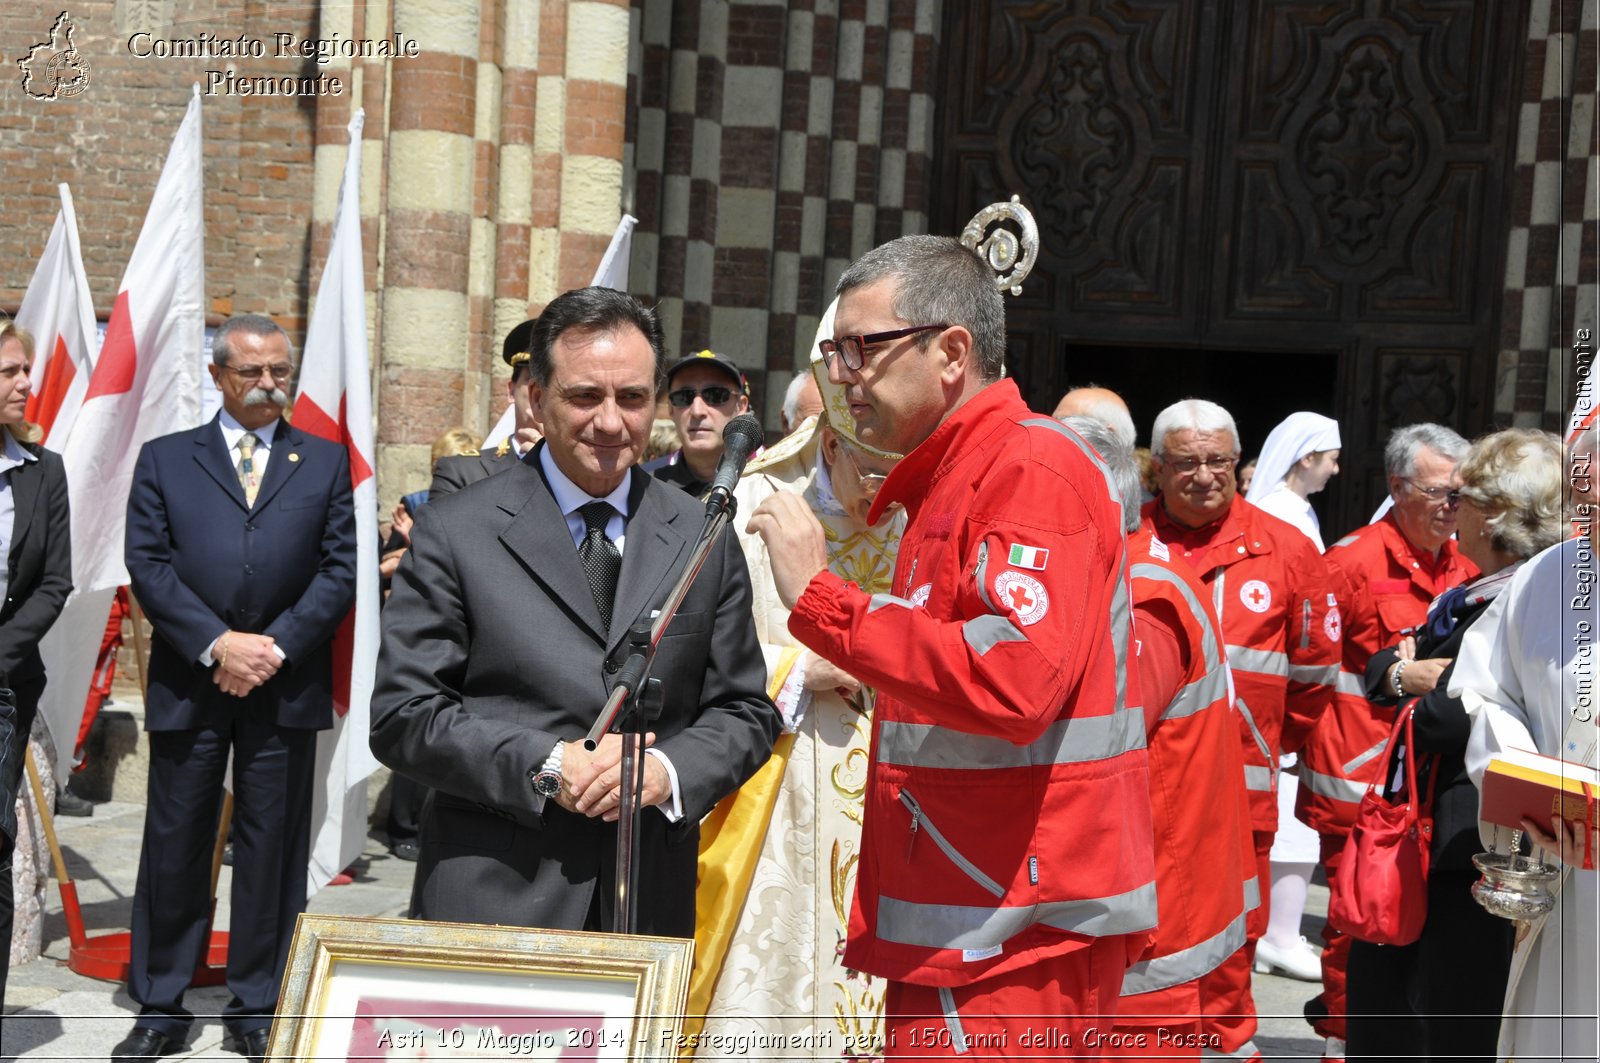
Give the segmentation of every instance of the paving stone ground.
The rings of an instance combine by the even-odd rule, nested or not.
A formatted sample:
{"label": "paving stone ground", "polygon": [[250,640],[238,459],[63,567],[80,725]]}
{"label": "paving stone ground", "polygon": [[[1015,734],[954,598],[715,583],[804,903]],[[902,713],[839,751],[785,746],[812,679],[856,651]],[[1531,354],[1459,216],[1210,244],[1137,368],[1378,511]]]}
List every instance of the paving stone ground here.
{"label": "paving stone ground", "polygon": [[[110,1048],[130,1030],[136,1010],[124,986],[76,974],[68,966],[68,936],[59,896],[52,885],[43,958],[11,969],[0,1030],[0,1059],[93,1061],[107,1059]],[[112,802],[97,805],[94,817],[57,820],[58,834],[91,936],[128,929],[144,813],[143,804]],[[318,913],[396,917],[406,909],[414,865],[392,857],[381,837],[373,837],[356,866],[356,881],[350,885],[326,888],[312,898],[309,910]],[[1301,1005],[1318,990],[1315,984],[1256,974],[1253,986],[1262,1025],[1256,1041],[1269,1060],[1318,1059],[1322,1045],[1301,1016]],[[238,1055],[221,1047],[223,1029],[216,1016],[228,999],[225,988],[193,989],[186,1002],[199,1017],[189,1041],[189,1052],[168,1057],[173,1060],[241,1060]],[[1326,889],[1313,884],[1304,929],[1314,942],[1326,907]],[[218,925],[226,927],[231,870],[225,867],[219,888]]]}

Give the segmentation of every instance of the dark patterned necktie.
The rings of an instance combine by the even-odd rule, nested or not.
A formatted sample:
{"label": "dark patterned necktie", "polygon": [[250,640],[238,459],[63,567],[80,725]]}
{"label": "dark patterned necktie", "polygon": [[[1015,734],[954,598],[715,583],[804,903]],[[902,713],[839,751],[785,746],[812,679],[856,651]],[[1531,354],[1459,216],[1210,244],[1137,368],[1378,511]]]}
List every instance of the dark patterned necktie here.
{"label": "dark patterned necktie", "polygon": [[616,545],[606,534],[606,527],[616,510],[608,503],[601,500],[584,505],[578,512],[585,524],[585,534],[578,548],[579,557],[590,586],[605,631],[608,635],[616,587],[622,563],[621,555]]}

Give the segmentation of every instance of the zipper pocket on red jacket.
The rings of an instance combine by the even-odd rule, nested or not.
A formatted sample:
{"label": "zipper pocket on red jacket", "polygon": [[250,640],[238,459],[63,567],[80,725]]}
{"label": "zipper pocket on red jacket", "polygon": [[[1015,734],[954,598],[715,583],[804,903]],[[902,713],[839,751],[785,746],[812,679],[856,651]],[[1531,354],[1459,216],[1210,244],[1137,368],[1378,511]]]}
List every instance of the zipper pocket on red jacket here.
{"label": "zipper pocket on red jacket", "polygon": [[976,883],[995,896],[1001,898],[1004,894],[1004,888],[963,855],[952,844],[925,815],[913,795],[903,787],[898,791],[898,798],[911,814],[911,824],[908,837],[907,862],[909,863],[918,833],[926,833],[930,840],[959,868]]}
{"label": "zipper pocket on red jacket", "polygon": [[1312,605],[1310,599],[1303,599],[1303,608],[1302,634],[1300,644],[1302,651],[1310,647],[1312,615]]}

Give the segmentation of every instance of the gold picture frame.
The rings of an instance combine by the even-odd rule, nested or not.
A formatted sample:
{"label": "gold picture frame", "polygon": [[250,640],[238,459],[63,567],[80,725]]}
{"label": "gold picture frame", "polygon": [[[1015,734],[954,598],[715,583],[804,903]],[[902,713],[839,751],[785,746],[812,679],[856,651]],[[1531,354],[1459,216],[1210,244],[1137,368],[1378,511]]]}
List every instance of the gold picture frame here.
{"label": "gold picture frame", "polygon": [[684,939],[345,916],[303,915],[299,918],[269,1043],[268,1060],[293,1061],[542,1059],[665,1060],[678,1058],[694,942]]}

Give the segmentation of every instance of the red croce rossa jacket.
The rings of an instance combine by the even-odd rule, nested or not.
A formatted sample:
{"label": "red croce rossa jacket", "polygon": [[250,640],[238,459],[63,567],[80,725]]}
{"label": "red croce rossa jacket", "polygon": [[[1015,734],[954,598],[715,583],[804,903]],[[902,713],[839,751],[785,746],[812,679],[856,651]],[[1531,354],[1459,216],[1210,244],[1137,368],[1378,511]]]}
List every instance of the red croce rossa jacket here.
{"label": "red croce rossa jacket", "polygon": [[1063,424],[1027,410],[1013,382],[1003,379],[969,399],[892,471],[875,501],[874,517],[896,501],[909,512],[891,594],[871,596],[827,571],[813,578],[791,614],[790,630],[800,641],[877,689],[860,861],[845,962],[853,969],[932,987],[962,985],[1119,936],[1133,959],[1156,921],[1148,771],[1137,672],[1130,658],[1130,605],[1120,506],[1092,449]]}

